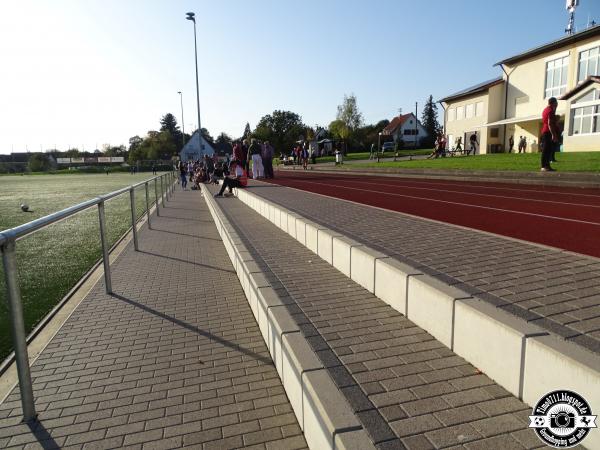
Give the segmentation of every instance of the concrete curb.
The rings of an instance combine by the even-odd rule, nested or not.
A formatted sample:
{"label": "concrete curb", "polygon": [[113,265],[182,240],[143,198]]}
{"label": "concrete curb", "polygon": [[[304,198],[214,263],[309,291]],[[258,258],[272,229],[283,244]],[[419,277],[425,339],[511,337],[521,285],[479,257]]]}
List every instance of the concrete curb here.
{"label": "concrete curb", "polygon": [[[281,380],[291,405],[310,448],[315,450],[328,449],[375,449],[373,444],[344,397],[337,387],[302,333],[279,296],[269,283],[214,199],[210,191],[203,185],[202,190],[204,197],[239,279]],[[282,223],[280,210],[276,205],[252,199],[254,209],[266,218],[282,227],[283,222],[287,228],[287,217]]]}
{"label": "concrete curb", "polygon": [[[280,206],[267,201],[246,189],[238,189],[236,194],[241,201],[257,211],[268,211],[263,216],[349,277],[438,339],[445,345],[474,365],[518,398],[532,406],[546,393],[559,389],[571,389],[585,397],[595,411],[600,410],[600,357],[569,342],[553,337],[547,332],[466,293],[446,284],[367,246],[334,232]],[[592,430],[586,441],[590,448],[600,448],[600,430]],[[270,219],[277,216],[288,218],[285,226]],[[317,245],[315,251],[314,241],[310,234],[317,234]],[[273,209],[279,209],[278,216]]]}

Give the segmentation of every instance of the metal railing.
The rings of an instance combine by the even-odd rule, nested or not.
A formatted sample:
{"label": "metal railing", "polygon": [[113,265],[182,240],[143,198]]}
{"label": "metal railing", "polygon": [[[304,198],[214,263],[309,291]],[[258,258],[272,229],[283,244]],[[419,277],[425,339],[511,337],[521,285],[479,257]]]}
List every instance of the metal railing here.
{"label": "metal railing", "polygon": [[112,294],[112,287],[109,254],[109,243],[106,235],[105,202],[120,195],[129,192],[131,207],[131,222],[135,252],[139,250],[137,231],[137,219],[135,200],[135,188],[145,185],[145,199],[147,220],[149,229],[151,229],[150,212],[149,183],[154,182],[154,188],[157,216],[160,216],[159,203],[165,203],[174,188],[175,175],[172,171],[161,175],[78,204],[46,216],[10,229],[0,232],[0,247],[4,268],[7,295],[11,326],[11,331],[15,355],[24,421],[34,420],[37,416],[35,408],[30,369],[20,290],[17,273],[16,244],[18,240],[43,228],[95,206],[98,207],[99,230],[102,252],[106,293]]}

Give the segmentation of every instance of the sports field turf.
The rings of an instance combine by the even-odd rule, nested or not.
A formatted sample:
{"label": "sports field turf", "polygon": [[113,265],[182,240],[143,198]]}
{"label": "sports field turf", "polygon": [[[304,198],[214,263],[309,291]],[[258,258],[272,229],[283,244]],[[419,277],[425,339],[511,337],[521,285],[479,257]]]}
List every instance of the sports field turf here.
{"label": "sports field turf", "polygon": [[[101,256],[97,208],[95,207],[41,230],[18,241],[17,250],[20,283],[27,334],[52,309]],[[22,224],[92,198],[153,177],[148,173],[133,175],[126,173],[113,173],[108,176],[104,174],[17,176],[0,176],[0,231]],[[105,206],[107,229],[110,245],[114,243],[130,228],[131,220],[129,205],[129,195],[125,194],[107,202]],[[12,351],[3,267],[0,262],[0,362]],[[143,186],[136,190],[136,211],[139,217],[145,210],[145,194]],[[23,202],[28,204],[31,211],[27,213],[21,211],[20,206]],[[153,200],[154,186],[151,182],[150,191]]]}
{"label": "sports field turf", "polygon": [[[417,160],[396,162],[364,163],[354,163],[352,167],[404,168],[427,169],[450,169],[473,170],[520,171],[540,171],[540,154],[526,154],[495,154],[471,156],[461,156],[441,158],[430,160]],[[557,153],[558,162],[552,166],[559,171],[588,172],[600,172],[600,152],[582,152],[580,153]]]}

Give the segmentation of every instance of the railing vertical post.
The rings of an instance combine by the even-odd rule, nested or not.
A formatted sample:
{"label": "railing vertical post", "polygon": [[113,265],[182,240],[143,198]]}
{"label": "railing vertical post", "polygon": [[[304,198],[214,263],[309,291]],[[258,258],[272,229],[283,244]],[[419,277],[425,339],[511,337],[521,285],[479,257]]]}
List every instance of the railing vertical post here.
{"label": "railing vertical post", "polygon": [[159,216],[160,216],[159,208],[158,191],[158,182],[156,177],[154,180],[155,202],[156,206],[156,215]]}
{"label": "railing vertical post", "polygon": [[105,214],[104,201],[98,202],[99,225],[102,249],[103,259],[104,273],[106,293],[111,295],[112,291],[112,287],[110,265],[108,240],[106,234],[106,227]]}
{"label": "railing vertical post", "polygon": [[18,375],[20,392],[24,421],[30,421],[36,419],[36,415],[33,393],[25,331],[20,291],[17,273],[16,248],[15,241],[11,239],[0,247],[3,260],[10,317],[11,329]]}
{"label": "railing vertical post", "polygon": [[146,208],[148,227],[148,229],[152,229],[151,226],[150,208],[149,203],[149,186],[147,181],[145,184],[145,192]]}
{"label": "railing vertical post", "polygon": [[169,201],[171,197],[170,198],[170,193],[168,180],[168,176],[165,175],[164,177],[165,179],[165,197],[167,201]]}
{"label": "railing vertical post", "polygon": [[161,201],[163,208],[165,207],[164,196],[163,178],[162,174],[160,178],[161,192]]}
{"label": "railing vertical post", "polygon": [[135,191],[133,187],[130,190],[131,215],[134,246],[135,251],[139,250],[137,231],[137,222],[135,202]]}

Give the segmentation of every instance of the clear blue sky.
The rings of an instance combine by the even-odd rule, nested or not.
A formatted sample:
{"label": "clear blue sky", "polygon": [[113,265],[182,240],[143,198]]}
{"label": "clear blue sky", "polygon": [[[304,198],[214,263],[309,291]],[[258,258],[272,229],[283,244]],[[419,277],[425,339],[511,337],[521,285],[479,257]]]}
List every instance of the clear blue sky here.
{"label": "clear blue sky", "polygon": [[[215,136],[224,131],[233,136],[240,136],[247,121],[254,127],[259,118],[279,108],[298,112],[308,125],[326,125],[335,118],[336,108],[345,94],[355,93],[367,124],[397,115],[399,107],[408,112],[432,94],[435,99],[499,75],[499,69],[491,66],[500,59],[563,36],[567,18],[564,0],[361,0],[253,0],[189,1],[144,0],[24,0],[3,2],[0,25],[0,153],[29,150],[75,147],[91,150],[104,144],[125,144],[131,136],[158,128],[159,117],[171,111],[181,123],[178,90],[183,91],[186,132],[196,126],[192,23],[185,20],[185,11],[195,11],[198,19],[198,31],[202,125]],[[600,1],[581,0],[576,23],[580,29],[586,26],[588,15],[600,22]]]}

